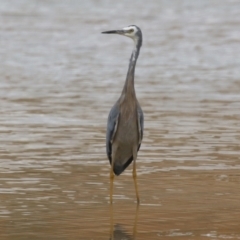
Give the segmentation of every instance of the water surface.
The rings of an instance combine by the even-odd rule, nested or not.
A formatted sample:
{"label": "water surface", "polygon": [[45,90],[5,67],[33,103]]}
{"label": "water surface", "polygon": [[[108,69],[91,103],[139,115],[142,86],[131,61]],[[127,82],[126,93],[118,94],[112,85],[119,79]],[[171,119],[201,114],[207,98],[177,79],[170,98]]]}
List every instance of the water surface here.
{"label": "water surface", "polygon": [[[240,239],[240,82],[240,6],[239,1],[147,1],[139,1],[132,3],[125,1],[114,3],[106,0],[96,1],[72,1],[2,0],[0,6],[0,94],[1,98],[0,119],[1,142],[0,147],[0,239],[160,239]],[[143,45],[137,65],[135,82],[138,99],[145,114],[145,125],[144,138],[138,157],[137,166],[141,205],[137,208],[130,166],[114,183],[114,206],[109,206],[109,165],[105,152],[105,131],[107,115],[122,89],[133,44],[130,39],[117,36],[100,35],[101,31],[125,27],[131,24],[137,24],[143,31]]]}

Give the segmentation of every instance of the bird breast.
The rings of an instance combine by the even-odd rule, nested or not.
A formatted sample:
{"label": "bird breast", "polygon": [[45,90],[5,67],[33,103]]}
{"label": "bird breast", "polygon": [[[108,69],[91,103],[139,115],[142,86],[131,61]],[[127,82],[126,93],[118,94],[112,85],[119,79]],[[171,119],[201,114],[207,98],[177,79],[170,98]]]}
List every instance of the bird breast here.
{"label": "bird breast", "polygon": [[119,117],[118,128],[116,133],[116,137],[118,141],[124,144],[133,144],[138,143],[138,125],[137,112],[137,108],[135,104],[132,106],[130,106],[129,104],[126,106],[122,105],[120,109],[120,113]]}

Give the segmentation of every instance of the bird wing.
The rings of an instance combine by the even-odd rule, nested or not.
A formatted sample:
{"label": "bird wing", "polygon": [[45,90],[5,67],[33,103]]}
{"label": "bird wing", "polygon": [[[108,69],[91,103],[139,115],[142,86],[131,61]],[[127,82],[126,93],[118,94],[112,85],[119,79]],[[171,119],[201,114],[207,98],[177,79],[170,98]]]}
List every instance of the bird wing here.
{"label": "bird wing", "polygon": [[120,111],[119,110],[119,105],[116,103],[112,108],[110,112],[108,117],[107,128],[106,141],[106,145],[107,155],[110,162],[111,164],[112,158],[111,156],[112,152],[112,142],[117,129],[119,116]]}
{"label": "bird wing", "polygon": [[140,148],[143,136],[144,124],[144,115],[142,110],[139,104],[137,105],[138,119],[138,123],[139,137],[140,135],[139,140],[139,142],[138,151]]}

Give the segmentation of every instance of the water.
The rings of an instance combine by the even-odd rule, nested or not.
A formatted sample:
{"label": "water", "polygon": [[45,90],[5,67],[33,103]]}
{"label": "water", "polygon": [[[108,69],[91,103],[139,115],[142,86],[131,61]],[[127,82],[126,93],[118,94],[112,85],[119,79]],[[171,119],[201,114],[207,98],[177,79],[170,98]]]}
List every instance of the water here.
{"label": "water", "polygon": [[[1,98],[0,119],[1,142],[0,147],[0,239],[9,239],[165,239],[240,239],[240,114],[240,57],[240,1],[153,1],[121,2],[99,1],[56,1],[2,0],[0,6],[0,94]],[[136,23],[143,31],[143,44],[136,70],[136,92],[145,115],[145,127],[143,143],[138,156],[137,166],[141,205],[137,208],[130,166],[115,182],[113,207],[109,206],[109,165],[105,152],[105,129],[108,112],[122,90],[133,43],[130,39],[117,36],[100,35],[101,31],[125,27]]]}

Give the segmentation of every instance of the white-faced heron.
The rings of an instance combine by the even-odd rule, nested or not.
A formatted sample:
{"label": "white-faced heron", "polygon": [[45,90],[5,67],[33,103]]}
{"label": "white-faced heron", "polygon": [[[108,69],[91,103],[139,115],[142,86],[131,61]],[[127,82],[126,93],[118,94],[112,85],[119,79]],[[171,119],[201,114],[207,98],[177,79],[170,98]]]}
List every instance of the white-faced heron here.
{"label": "white-faced heron", "polygon": [[137,183],[136,164],[137,153],[140,147],[142,141],[143,135],[144,115],[136,97],[134,85],[134,75],[136,63],[137,61],[142,43],[142,33],[139,27],[131,25],[120,30],[114,30],[101,32],[107,34],[118,34],[132,38],[134,42],[134,48],[131,55],[129,66],[125,83],[120,97],[112,108],[108,116],[106,140],[106,145],[107,155],[111,165],[110,174],[110,201],[112,204],[112,198],[114,174],[119,176],[129,165],[133,160],[133,173],[132,171],[136,191],[137,203],[140,202]]}

